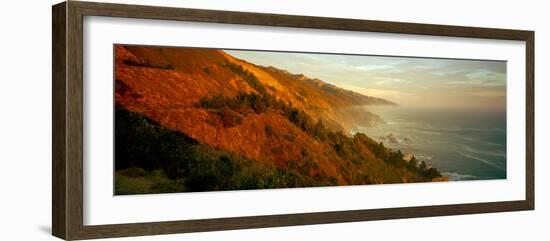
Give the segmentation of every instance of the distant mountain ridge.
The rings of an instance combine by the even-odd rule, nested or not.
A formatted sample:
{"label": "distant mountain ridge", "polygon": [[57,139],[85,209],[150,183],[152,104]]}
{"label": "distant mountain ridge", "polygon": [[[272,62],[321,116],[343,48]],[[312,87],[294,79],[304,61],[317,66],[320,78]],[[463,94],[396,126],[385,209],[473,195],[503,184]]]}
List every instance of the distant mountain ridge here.
{"label": "distant mountain ridge", "polygon": [[350,103],[354,103],[356,105],[397,105],[396,103],[380,98],[369,96],[356,92],[338,87],[332,84],[323,81],[317,78],[309,78],[302,74],[293,74],[285,70],[282,70],[272,66],[266,67],[267,71],[277,71],[285,73],[294,77],[298,80],[300,80],[307,84],[318,88],[328,94],[332,94],[340,96],[342,98],[346,98]]}

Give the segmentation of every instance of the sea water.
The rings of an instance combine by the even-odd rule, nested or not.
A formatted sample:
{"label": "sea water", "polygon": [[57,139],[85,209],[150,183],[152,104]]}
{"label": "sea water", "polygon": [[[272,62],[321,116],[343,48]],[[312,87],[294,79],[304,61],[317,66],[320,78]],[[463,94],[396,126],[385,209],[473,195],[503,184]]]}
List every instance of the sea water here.
{"label": "sea water", "polygon": [[399,107],[386,107],[368,108],[368,110],[381,116],[387,123],[369,127],[359,127],[351,132],[361,132],[378,141],[382,141],[386,147],[401,151],[405,154],[414,155],[418,161],[424,161],[437,169],[451,180],[471,180],[506,179],[506,111],[462,110],[452,110],[442,109]]}

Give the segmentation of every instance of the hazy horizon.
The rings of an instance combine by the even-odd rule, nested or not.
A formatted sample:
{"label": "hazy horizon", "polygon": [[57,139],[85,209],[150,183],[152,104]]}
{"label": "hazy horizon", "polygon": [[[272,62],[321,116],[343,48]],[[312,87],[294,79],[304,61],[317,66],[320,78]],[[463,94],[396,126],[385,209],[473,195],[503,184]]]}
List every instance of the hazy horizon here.
{"label": "hazy horizon", "polygon": [[289,71],[295,74],[303,74],[311,78],[316,78],[339,87],[395,102],[401,106],[433,108],[460,109],[473,109],[485,111],[506,111],[506,62],[502,61],[448,59],[351,55],[260,51],[236,50],[223,50],[229,54],[255,64],[265,66],[271,66]]}

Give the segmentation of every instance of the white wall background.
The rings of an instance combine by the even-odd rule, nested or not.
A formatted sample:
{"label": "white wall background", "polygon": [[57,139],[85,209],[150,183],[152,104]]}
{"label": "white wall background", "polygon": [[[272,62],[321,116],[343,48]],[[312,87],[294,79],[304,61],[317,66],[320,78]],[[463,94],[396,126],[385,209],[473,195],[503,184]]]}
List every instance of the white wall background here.
{"label": "white wall background", "polygon": [[[550,218],[550,190],[547,186],[550,181],[550,166],[545,152],[550,143],[546,137],[549,133],[550,109],[545,106],[550,100],[546,92],[550,91],[550,69],[544,67],[550,65],[550,29],[547,23],[550,19],[545,1],[526,0],[509,2],[493,0],[481,1],[396,0],[362,1],[340,0],[336,1],[296,0],[258,1],[246,0],[156,1],[130,0],[125,2],[177,5],[183,7],[262,12],[383,20],[536,30],[536,151],[536,204],[536,211],[525,212],[488,214],[381,221],[247,230],[128,238],[119,240],[154,240],[223,241],[271,240],[276,241],[311,240],[378,240],[548,240],[550,236],[547,229]],[[6,1],[0,9],[0,160],[0,240],[57,240],[49,234],[51,229],[51,70],[51,5],[58,1]]]}

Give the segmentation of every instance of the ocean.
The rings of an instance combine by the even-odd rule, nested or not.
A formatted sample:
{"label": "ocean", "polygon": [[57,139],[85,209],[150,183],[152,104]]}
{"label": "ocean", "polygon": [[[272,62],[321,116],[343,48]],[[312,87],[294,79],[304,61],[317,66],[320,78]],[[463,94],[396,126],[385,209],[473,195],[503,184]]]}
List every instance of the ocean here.
{"label": "ocean", "polygon": [[351,132],[361,132],[378,141],[382,141],[385,146],[395,150],[399,149],[405,154],[412,154],[419,160],[432,165],[451,180],[473,180],[506,179],[506,115],[504,111],[500,112],[465,110],[453,110],[403,107],[368,107],[368,111],[378,114],[385,120],[386,124],[382,124],[372,127],[359,127]]}

